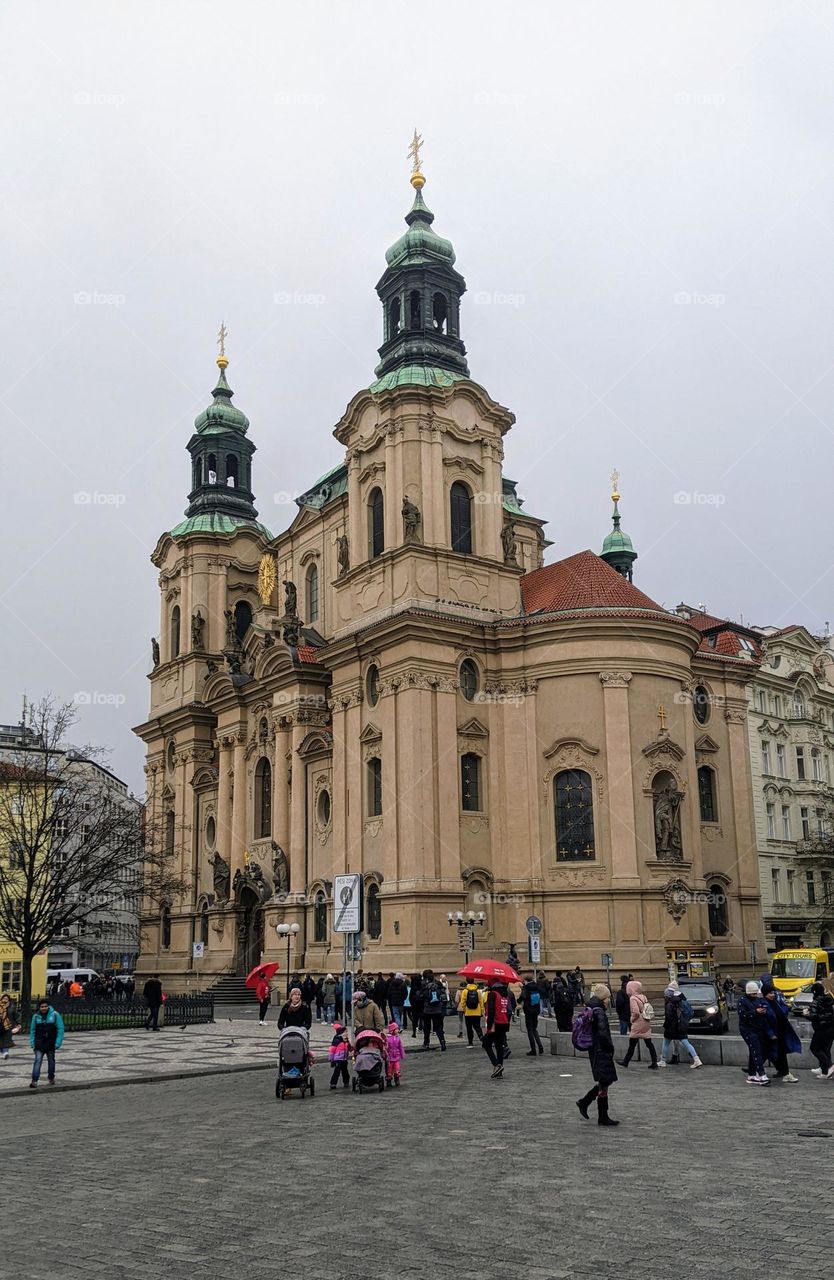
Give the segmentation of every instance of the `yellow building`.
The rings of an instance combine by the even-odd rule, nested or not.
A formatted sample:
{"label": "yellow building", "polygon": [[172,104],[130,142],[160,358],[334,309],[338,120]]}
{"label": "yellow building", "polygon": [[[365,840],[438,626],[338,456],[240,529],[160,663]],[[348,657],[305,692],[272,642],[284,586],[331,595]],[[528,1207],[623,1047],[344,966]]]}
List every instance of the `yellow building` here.
{"label": "yellow building", "polygon": [[[19,947],[7,941],[0,941],[0,994],[19,995],[22,981],[22,953]],[[44,993],[46,989],[47,954],[43,951],[32,961],[32,992],[36,995]]]}

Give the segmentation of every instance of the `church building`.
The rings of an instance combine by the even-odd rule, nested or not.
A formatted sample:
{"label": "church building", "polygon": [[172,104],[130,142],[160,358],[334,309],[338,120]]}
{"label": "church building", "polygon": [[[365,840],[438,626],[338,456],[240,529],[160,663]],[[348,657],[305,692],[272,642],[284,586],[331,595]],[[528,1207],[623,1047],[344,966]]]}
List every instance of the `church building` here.
{"label": "church building", "polygon": [[763,948],[747,722],[751,658],[710,649],[692,622],[658,605],[632,581],[637,554],[621,523],[615,483],[613,526],[599,554],[584,549],[545,566],[545,522],[526,511],[503,467],[505,438],[515,417],[471,376],[462,334],[464,284],[451,243],[436,232],[415,157],[412,204],[378,283],[383,335],[374,380],[356,393],[333,430],[343,460],[299,497],[291,526],[274,536],[258,519],[254,495],[257,467],[248,418],[233,402],[222,338],[217,385],[188,442],[192,471],[185,519],[161,537],[152,555],[160,587],[159,640],[154,642],[149,719],[136,730],[146,744],[148,821],[178,860],[189,892],[144,920],[141,971],[159,971],[168,991],[195,985],[193,943],[202,941],[201,981],[244,974],[263,956],[318,973],[342,968],[342,936],[334,932],[333,877],[358,872],[364,887],[363,969],[372,972],[432,968],[453,973],[463,959],[449,913],[484,913],[474,941],[476,953],[504,957],[511,942],[524,954],[527,917],[539,916],[542,966],[600,973],[603,953],[657,986],[673,964],[679,973],[741,968],[753,939]]}

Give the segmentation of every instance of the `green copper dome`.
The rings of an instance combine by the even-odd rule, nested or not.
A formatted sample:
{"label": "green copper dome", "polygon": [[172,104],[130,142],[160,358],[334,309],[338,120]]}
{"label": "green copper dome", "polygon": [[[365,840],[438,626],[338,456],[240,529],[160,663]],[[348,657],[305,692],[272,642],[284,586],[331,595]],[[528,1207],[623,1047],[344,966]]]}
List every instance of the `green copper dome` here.
{"label": "green copper dome", "polygon": [[638,557],[630,537],[620,527],[620,515],[618,505],[620,495],[615,488],[611,496],[614,504],[612,517],[613,529],[605,538],[600,556],[608,565],[614,569],[630,583],[633,578],[633,563]]}
{"label": "green copper dome", "polygon": [[421,191],[417,190],[411,210],[404,218],[409,228],[386,252],[386,261],[389,267],[424,266],[436,263],[454,264],[456,256],[451,242],[435,233],[431,226],[434,216],[423,200]]}
{"label": "green copper dome", "polygon": [[446,387],[464,378],[463,374],[429,366],[419,365],[409,365],[396,368],[385,374],[371,384],[369,390],[374,393],[390,390],[401,385],[412,385]]}
{"label": "green copper dome", "polygon": [[634,550],[632,541],[628,534],[618,528],[607,535],[603,542],[602,553],[603,557],[606,553],[627,551],[632,553]]}
{"label": "green copper dome", "polygon": [[270,541],[272,540],[272,534],[265,526],[253,519],[214,512],[208,512],[185,519],[171,531],[170,536],[175,538],[197,533],[218,534],[231,534],[241,527],[250,527]]}
{"label": "green copper dome", "polygon": [[245,434],[250,424],[246,415],[231,403],[233,393],[229,387],[225,375],[225,369],[221,368],[217,384],[213,391],[213,403],[197,416],[194,424],[196,432],[200,435],[220,433],[233,429]]}

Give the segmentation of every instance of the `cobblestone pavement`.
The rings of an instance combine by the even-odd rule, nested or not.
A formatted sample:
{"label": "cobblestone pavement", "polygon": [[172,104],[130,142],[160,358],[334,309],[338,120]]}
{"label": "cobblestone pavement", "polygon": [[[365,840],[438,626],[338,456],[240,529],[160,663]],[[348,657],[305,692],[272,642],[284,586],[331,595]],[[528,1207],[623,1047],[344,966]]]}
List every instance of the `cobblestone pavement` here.
{"label": "cobblestone pavement", "polygon": [[591,1078],[586,1063],[525,1057],[522,1035],[513,1031],[514,1053],[502,1082],[491,1082],[486,1056],[452,1041],[449,1052],[407,1053],[403,1088],[380,1095],[327,1091],[327,1067],[317,1067],[317,1097],[276,1102],[271,1071],[77,1092],[38,1092],[3,1102],[4,1214],[15,1227],[3,1239],[4,1272],[21,1280],[157,1278],[163,1280],[271,1279],[296,1274],[306,1280],[387,1280],[396,1276],[490,1280],[516,1275],[531,1280],[639,1275],[642,1280],[667,1280],[671,1272],[707,1278],[815,1275],[829,1270],[831,1210],[827,1171],[834,1130],[834,1087],[808,1076],[795,1086],[748,1087],[740,1070],[629,1069],[612,1091],[612,1112],[623,1124],[607,1130],[581,1120],[573,1103]]}
{"label": "cobblestone pavement", "polygon": [[[68,1032],[55,1060],[58,1086],[110,1083],[141,1077],[179,1073],[203,1073],[248,1065],[269,1064],[277,1061],[277,1013],[273,1013],[268,1024],[262,1028],[257,1021],[222,1017],[212,1024],[188,1026],[183,1030],[177,1025],[165,1027],[157,1033],[128,1029],[106,1032]],[[8,1059],[0,1067],[0,1098],[5,1093],[28,1086],[33,1060],[27,1037],[19,1034]],[[311,1045],[323,1052],[333,1036],[325,1025],[314,1022],[311,1034]],[[44,1067],[42,1088],[46,1088]]]}

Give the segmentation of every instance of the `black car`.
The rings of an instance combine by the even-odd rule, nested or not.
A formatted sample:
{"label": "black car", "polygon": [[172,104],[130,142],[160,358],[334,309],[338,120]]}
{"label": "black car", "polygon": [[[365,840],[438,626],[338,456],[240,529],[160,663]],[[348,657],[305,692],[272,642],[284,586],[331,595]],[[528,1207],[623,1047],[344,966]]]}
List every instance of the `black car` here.
{"label": "black car", "polygon": [[714,981],[707,979],[682,978],[678,980],[680,988],[693,1010],[689,1025],[690,1032],[703,1032],[726,1033],[729,1029],[727,999]]}

